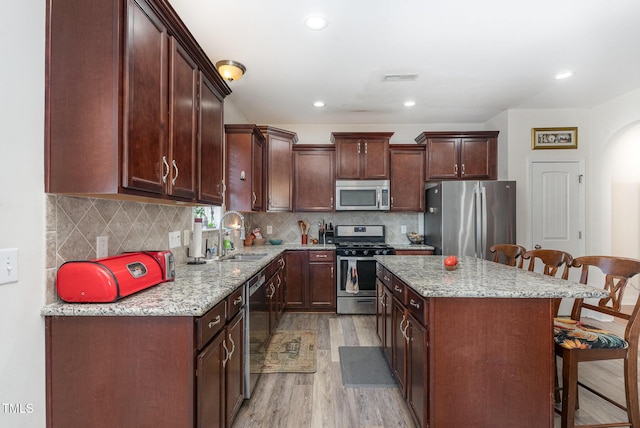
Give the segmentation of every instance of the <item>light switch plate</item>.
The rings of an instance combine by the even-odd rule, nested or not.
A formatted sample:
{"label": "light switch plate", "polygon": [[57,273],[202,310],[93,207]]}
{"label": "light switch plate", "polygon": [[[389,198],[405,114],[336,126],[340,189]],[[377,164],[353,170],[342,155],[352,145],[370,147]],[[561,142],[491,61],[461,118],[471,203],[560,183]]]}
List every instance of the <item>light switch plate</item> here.
{"label": "light switch plate", "polygon": [[272,228],[272,226],[271,225],[267,225],[266,229],[266,233],[269,235],[273,233]]}
{"label": "light switch plate", "polygon": [[406,233],[406,225],[401,225],[401,233]]}
{"label": "light switch plate", "polygon": [[18,248],[11,248],[9,249],[0,249],[0,284],[6,284],[11,283],[18,282]]}

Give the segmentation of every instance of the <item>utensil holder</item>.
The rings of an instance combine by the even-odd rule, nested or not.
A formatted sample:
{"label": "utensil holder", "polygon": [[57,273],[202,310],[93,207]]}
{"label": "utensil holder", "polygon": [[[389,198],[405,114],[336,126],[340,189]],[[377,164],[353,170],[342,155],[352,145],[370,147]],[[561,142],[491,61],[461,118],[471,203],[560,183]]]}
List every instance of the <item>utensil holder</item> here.
{"label": "utensil holder", "polygon": [[308,236],[307,234],[303,234],[301,237],[301,241],[303,245],[306,244],[307,244],[308,240]]}

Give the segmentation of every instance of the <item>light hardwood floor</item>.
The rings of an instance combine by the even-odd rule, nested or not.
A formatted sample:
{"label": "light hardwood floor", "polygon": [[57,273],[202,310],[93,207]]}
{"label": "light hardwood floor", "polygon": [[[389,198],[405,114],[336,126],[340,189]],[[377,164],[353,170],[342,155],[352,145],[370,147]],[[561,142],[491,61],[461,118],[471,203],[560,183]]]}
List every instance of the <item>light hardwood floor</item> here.
{"label": "light hardwood floor", "polygon": [[[321,428],[414,427],[413,421],[398,388],[345,388],[342,383],[338,352],[338,346],[381,346],[375,332],[375,317],[362,315],[310,314],[285,313],[278,329],[289,330],[318,330],[317,372],[312,374],[262,374],[251,399],[245,401],[234,423],[234,428],[249,427],[316,427]],[[624,386],[621,361],[580,363],[580,379],[587,379],[593,385],[624,403]],[[624,412],[600,399],[580,387],[580,408],[577,412],[577,424],[602,423],[626,420]],[[605,327],[619,334],[623,334],[623,327],[616,323],[604,323]],[[560,417],[556,414],[555,427],[560,427]],[[595,321],[587,320],[592,324],[599,324]],[[558,360],[559,368],[562,360]]]}

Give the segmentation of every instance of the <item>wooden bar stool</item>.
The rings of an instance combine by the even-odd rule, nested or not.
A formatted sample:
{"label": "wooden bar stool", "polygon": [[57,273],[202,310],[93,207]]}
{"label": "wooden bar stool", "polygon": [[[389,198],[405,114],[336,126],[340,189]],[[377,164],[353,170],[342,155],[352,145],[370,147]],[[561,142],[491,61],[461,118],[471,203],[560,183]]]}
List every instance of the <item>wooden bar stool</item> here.
{"label": "wooden bar stool", "polygon": [[[573,258],[569,253],[563,251],[550,249],[534,249],[525,252],[522,256],[522,261],[529,260],[527,268],[530,271],[534,271],[536,266],[536,261],[538,260],[543,263],[543,274],[556,277],[558,272],[562,272],[559,278],[568,279],[569,271]],[[561,299],[554,299],[554,309],[553,313],[555,318],[557,316],[561,301]]]}
{"label": "wooden bar stool", "polygon": [[490,252],[494,254],[493,261],[497,263],[502,263],[511,266],[515,266],[518,262],[518,258],[520,258],[518,266],[521,269],[523,261],[521,257],[526,250],[526,248],[519,245],[513,244],[496,244],[489,248]]}
{"label": "wooden bar stool", "polygon": [[[586,256],[576,258],[572,263],[573,267],[581,268],[581,283],[586,284],[590,268],[599,269],[604,276],[604,289],[609,292],[609,296],[600,300],[595,304],[586,303],[581,299],[575,299],[570,321],[556,318],[554,328],[555,354],[563,359],[562,378],[562,407],[561,416],[562,428],[574,427],[579,385],[627,412],[629,422],[620,422],[597,425],[587,425],[593,427],[598,426],[602,427],[625,426],[640,427],[640,411],[638,401],[638,341],[640,333],[640,299],[637,300],[631,314],[621,313],[621,303],[628,280],[640,272],[640,260],[607,256]],[[624,370],[626,407],[588,386],[578,381],[578,363],[585,361],[607,360],[610,359],[624,359]],[[582,308],[584,308],[627,320],[624,339],[606,331],[580,322]]]}

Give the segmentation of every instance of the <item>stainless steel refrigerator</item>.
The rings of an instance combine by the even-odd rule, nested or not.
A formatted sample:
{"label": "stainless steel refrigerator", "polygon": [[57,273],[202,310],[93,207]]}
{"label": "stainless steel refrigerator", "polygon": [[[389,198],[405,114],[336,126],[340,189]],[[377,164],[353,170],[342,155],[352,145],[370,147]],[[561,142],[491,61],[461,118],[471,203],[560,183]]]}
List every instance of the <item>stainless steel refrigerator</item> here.
{"label": "stainless steel refrigerator", "polygon": [[492,245],[502,243],[516,243],[516,181],[440,181],[438,182],[428,182],[425,187],[426,197],[426,211],[424,217],[424,242],[435,247],[435,254],[470,256],[487,259],[493,259],[489,249]]}

